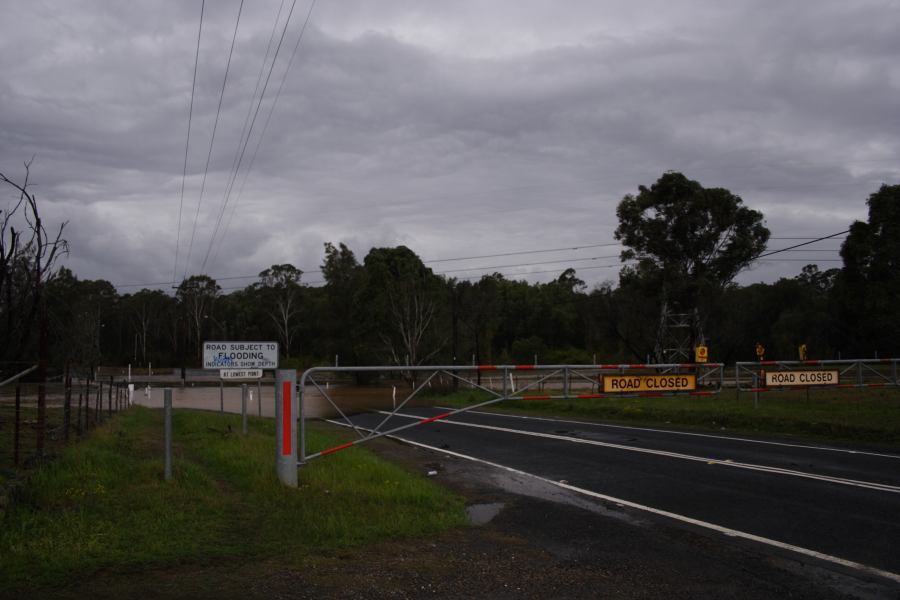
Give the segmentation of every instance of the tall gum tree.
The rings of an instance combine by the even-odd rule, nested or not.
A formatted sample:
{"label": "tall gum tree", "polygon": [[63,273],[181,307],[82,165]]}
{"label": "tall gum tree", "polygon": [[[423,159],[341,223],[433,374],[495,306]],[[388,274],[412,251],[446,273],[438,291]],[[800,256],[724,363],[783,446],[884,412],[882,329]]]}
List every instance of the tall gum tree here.
{"label": "tall gum tree", "polygon": [[711,304],[742,270],[749,266],[765,248],[770,235],[761,213],[744,206],[741,198],[724,188],[707,188],[677,172],[667,172],[649,187],[640,186],[638,195],[626,195],[617,207],[618,226],[614,236],[627,247],[621,254],[621,259],[632,263],[624,267],[620,274],[622,286],[630,286],[656,298],[663,310],[665,306],[677,312],[696,312],[701,318],[692,320],[691,342],[696,343],[700,335],[704,306]]}

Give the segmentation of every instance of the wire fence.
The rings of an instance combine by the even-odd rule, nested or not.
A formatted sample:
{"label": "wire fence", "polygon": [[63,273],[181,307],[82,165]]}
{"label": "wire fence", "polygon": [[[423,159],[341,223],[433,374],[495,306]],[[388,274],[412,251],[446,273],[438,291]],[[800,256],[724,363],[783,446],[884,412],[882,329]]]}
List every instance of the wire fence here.
{"label": "wire fence", "polygon": [[[40,383],[19,383],[0,388],[0,472],[8,479],[18,470],[31,468],[45,459],[57,454],[66,444],[81,438],[91,430],[128,406],[128,389],[125,383],[111,377],[106,381],[71,381]],[[45,402],[39,402],[42,395]]]}

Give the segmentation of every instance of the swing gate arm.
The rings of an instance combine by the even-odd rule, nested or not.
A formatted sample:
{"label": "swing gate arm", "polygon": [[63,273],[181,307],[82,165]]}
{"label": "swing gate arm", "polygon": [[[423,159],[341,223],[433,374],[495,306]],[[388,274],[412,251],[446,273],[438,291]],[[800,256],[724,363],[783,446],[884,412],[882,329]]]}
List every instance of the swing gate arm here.
{"label": "swing gate arm", "polygon": [[[484,365],[316,367],[304,371],[299,382],[299,421],[298,466],[311,460],[382,437],[508,400],[548,400],[690,395],[715,395],[721,390],[724,378],[724,365],[720,363],[674,363],[668,364],[540,365]],[[424,374],[424,379],[413,387],[409,394],[392,409],[374,428],[363,430],[352,421],[315,377],[322,373],[402,373],[408,379],[414,381],[413,374]],[[488,394],[490,398],[472,405],[447,411],[441,414],[387,429],[383,427],[437,378],[447,378]],[[306,387],[314,388],[357,435],[357,439],[335,447],[307,455],[305,427],[307,404]],[[631,374],[636,372],[658,375],[686,373],[696,373],[697,386],[704,388],[688,392],[651,393],[602,393],[601,381],[604,374]],[[486,372],[499,375],[502,383],[496,390],[492,379],[488,385],[483,385],[477,376]],[[521,380],[526,373],[533,373],[534,377],[517,389],[514,374]],[[561,394],[526,394],[536,390],[543,392],[546,386],[560,390]],[[587,389],[591,393],[572,393]]]}

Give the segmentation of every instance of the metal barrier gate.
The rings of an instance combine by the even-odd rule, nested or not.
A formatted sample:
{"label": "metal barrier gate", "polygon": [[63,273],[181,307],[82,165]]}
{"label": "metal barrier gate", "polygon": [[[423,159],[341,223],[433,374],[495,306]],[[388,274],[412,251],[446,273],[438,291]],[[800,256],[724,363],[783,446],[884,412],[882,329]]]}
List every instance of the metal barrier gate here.
{"label": "metal barrier gate", "polygon": [[[879,388],[900,386],[898,378],[898,363],[900,359],[894,358],[868,359],[784,361],[772,360],[753,362],[735,362],[735,385],[738,396],[741,392],[749,392],[754,394],[754,404],[758,406],[759,394],[772,391],[805,390],[816,387],[845,389],[866,388]],[[834,383],[805,385],[801,383],[794,385],[766,385],[765,373],[817,372],[807,367],[834,367],[833,372],[837,372],[837,379]],[[798,367],[807,369],[796,371]]]}
{"label": "metal barrier gate", "polygon": [[[414,427],[445,419],[451,416],[508,400],[534,400],[651,397],[687,395],[714,395],[721,391],[724,378],[724,365],[720,363],[673,363],[667,364],[538,365],[483,365],[421,366],[315,367],[304,372],[299,383],[299,423],[298,464]],[[410,393],[398,404],[394,398],[393,409],[373,428],[364,430],[356,425],[332,398],[328,383],[317,381],[316,376],[323,373],[339,374],[344,373],[402,374],[413,383]],[[382,431],[387,422],[438,378],[489,393],[492,397],[487,400]],[[307,456],[305,426],[307,414],[307,386],[314,388],[358,436],[355,440]],[[636,375],[677,376],[686,374],[692,376],[695,383],[694,389],[687,391],[665,391],[603,392],[603,376],[622,375]],[[528,393],[537,391],[550,393]],[[483,383],[487,374],[488,382]]]}
{"label": "metal barrier gate", "polygon": [[900,385],[898,378],[898,363],[900,359],[894,358],[878,359],[817,360],[795,361],[782,361],[772,360],[753,362],[736,362],[735,367],[735,384],[738,391],[753,392],[766,392],[774,390],[760,383],[763,371],[773,371],[770,367],[775,367],[774,371],[791,371],[797,367],[836,367],[839,372],[840,381],[832,387],[845,388],[886,387]]}

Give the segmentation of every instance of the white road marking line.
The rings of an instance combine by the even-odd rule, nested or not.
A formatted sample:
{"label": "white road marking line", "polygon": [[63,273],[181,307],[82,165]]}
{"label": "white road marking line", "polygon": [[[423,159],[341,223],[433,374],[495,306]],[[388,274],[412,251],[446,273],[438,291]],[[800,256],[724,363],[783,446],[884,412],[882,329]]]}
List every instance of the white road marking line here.
{"label": "white road marking line", "polygon": [[[661,516],[720,533],[729,537],[739,538],[789,551],[891,580],[900,583],[900,575],[863,564],[780,541],[733,529],[644,505],[553,480],[531,473],[468,455],[440,448],[393,435],[387,437],[436,452],[468,460],[538,480],[551,485],[587,496]],[[350,426],[343,422],[328,420],[328,422],[346,427]]]}
{"label": "white road marking line", "polygon": [[[598,422],[571,420],[563,419],[471,410],[466,413],[499,417],[505,417],[561,423],[640,431],[699,437],[787,447],[871,456],[893,459],[900,459],[900,455],[833,447],[770,441],[730,436],[671,430],[635,426],[617,425]],[[434,407],[440,410],[457,410],[452,407]]]}
{"label": "white road marking line", "polygon": [[[893,493],[900,493],[900,486],[863,481],[824,475],[819,475],[795,470],[748,463],[736,462],[726,459],[720,459],[626,445],[540,432],[534,432],[495,426],[443,419],[441,422],[453,425],[489,430],[567,442],[604,447],[614,449],[673,458],[691,461],[739,468],[756,471],[790,476]],[[394,414],[399,417],[413,419],[422,419],[420,416],[401,413],[391,413],[387,411],[376,411],[382,414]]]}

